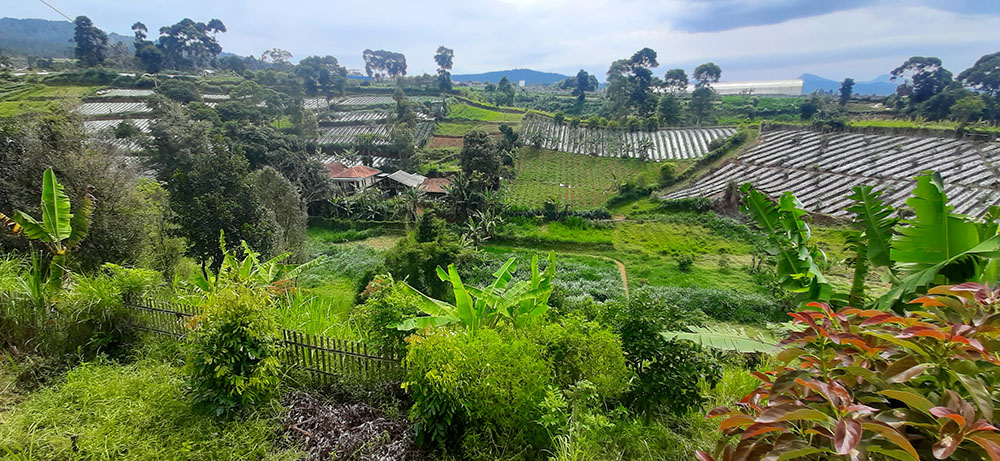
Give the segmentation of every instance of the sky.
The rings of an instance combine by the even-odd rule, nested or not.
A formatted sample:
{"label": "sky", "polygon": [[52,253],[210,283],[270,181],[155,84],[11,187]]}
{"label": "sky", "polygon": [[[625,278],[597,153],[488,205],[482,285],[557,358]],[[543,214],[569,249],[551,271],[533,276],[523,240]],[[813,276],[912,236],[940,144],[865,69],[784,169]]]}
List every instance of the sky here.
{"label": "sky", "polygon": [[[574,75],[581,67],[602,79],[610,63],[647,46],[658,52],[657,76],[676,66],[691,72],[696,65],[710,61],[723,68],[722,81],[790,79],[807,72],[838,80],[848,76],[862,82],[887,73],[910,56],[938,56],[955,74],[972,65],[979,56],[1000,50],[1000,0],[470,0],[448,1],[380,0],[171,0],[163,3],[138,0],[44,0],[69,16],[86,15],[104,30],[131,35],[130,26],[140,20],[152,31],[186,17],[204,22],[216,17],[225,23],[229,31],[218,38],[225,51],[252,56],[274,47],[291,51],[295,60],[311,55],[335,55],[347,68],[363,68],[362,51],[367,48],[396,51],[406,54],[409,75],[435,72],[433,54],[440,44],[455,50],[453,74],[524,68]],[[1,15],[20,18],[63,19],[40,0],[0,0]]]}

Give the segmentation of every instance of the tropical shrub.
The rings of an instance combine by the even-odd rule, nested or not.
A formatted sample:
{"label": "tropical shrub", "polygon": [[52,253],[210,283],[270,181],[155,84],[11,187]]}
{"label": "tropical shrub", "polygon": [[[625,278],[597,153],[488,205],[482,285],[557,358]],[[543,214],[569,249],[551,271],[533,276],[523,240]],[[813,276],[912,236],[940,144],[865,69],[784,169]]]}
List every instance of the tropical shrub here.
{"label": "tropical shrub", "polygon": [[[549,445],[545,429],[538,422],[542,412],[539,405],[552,382],[548,363],[543,359],[544,349],[527,337],[515,331],[484,330],[475,335],[459,330],[436,328],[412,340],[405,362],[407,374],[403,387],[414,399],[409,413],[419,442],[450,447],[461,447],[467,457],[482,457],[488,459],[520,457],[530,459],[537,457]],[[477,447],[495,447],[496,452],[476,454]]]}
{"label": "tropical shrub", "polygon": [[272,397],[279,383],[280,362],[278,355],[280,348],[280,338],[271,298],[264,289],[234,284],[209,294],[203,313],[191,319],[188,339],[187,369],[195,402],[217,415],[226,415],[267,400]]}
{"label": "tropical shrub", "polygon": [[763,382],[732,408],[719,406],[708,413],[709,418],[722,418],[719,428],[728,437],[722,440],[712,455],[699,452],[699,459],[787,459],[806,456],[819,459],[862,459],[872,455],[884,459],[1000,459],[1000,430],[994,413],[999,401],[990,390],[996,388],[1000,369],[996,336],[1000,289],[973,283],[930,288],[927,295],[911,300],[912,308],[903,314],[847,307],[837,310],[824,303],[810,303],[807,309],[791,314],[801,329],[786,336],[776,357],[785,365],[766,373],[753,373]]}
{"label": "tropical shrub", "polygon": [[379,275],[374,278],[360,294],[363,303],[355,307],[350,314],[350,320],[362,335],[367,343],[375,346],[380,352],[403,355],[406,346],[404,339],[410,333],[394,328],[401,322],[418,314],[417,301],[414,297],[406,293],[402,287],[400,282],[396,282],[391,275]]}
{"label": "tropical shrub", "polygon": [[615,402],[622,396],[628,385],[630,370],[626,367],[621,341],[613,332],[592,321],[588,321],[576,315],[564,317],[557,322],[545,324],[531,330],[532,336],[536,342],[544,348],[544,356],[552,365],[553,382],[562,389],[569,389],[578,382],[586,381],[593,387],[599,400],[606,402]]}
{"label": "tropical shrub", "polygon": [[613,314],[612,322],[621,339],[627,366],[635,373],[635,378],[626,398],[635,410],[649,414],[663,409],[673,413],[682,413],[701,404],[703,400],[699,386],[699,380],[713,385],[721,378],[721,366],[717,360],[699,346],[691,342],[666,340],[661,333],[667,330],[678,330],[690,325],[699,324],[705,315],[698,311],[681,311],[649,289],[638,289],[629,299],[622,310]]}
{"label": "tropical shrub", "polygon": [[426,315],[405,320],[398,325],[399,330],[410,330],[457,323],[462,325],[472,335],[481,329],[496,327],[501,320],[505,320],[513,327],[520,328],[530,324],[542,317],[549,310],[548,299],[552,292],[551,282],[555,273],[554,253],[550,252],[545,273],[539,271],[537,254],[532,259],[530,280],[522,280],[511,283],[516,269],[516,257],[511,258],[493,274],[495,281],[484,289],[464,284],[454,265],[449,265],[447,272],[439,266],[436,273],[442,282],[450,282],[455,300],[455,305],[425,295],[404,282],[402,286],[406,292],[414,296],[418,301],[417,305]]}

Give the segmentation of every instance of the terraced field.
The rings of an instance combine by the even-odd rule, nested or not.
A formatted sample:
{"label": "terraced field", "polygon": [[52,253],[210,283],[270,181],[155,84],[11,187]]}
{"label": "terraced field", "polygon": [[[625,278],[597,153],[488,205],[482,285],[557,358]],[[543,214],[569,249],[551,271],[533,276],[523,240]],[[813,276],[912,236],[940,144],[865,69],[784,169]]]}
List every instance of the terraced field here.
{"label": "terraced field", "polygon": [[[362,161],[360,157],[349,157],[338,154],[327,156],[322,162],[325,166],[335,162],[339,162],[349,168],[362,164]],[[389,160],[387,157],[373,157],[372,167],[379,168]]]}
{"label": "terraced field", "polygon": [[617,129],[591,128],[583,126],[573,127],[568,124],[557,125],[550,119],[539,117],[525,118],[521,133],[524,140],[530,143],[535,136],[541,136],[543,148],[559,151],[600,156],[642,158],[650,160],[693,159],[701,157],[708,153],[710,143],[714,140],[731,136],[737,132],[735,127],[718,127],[667,129],[650,132],[643,131],[631,132]]}
{"label": "terraced field", "polygon": [[[391,95],[359,95],[355,96],[348,96],[338,99],[332,101],[333,104],[344,106],[369,106],[395,104],[395,101]],[[406,96],[410,101],[419,103],[436,101],[441,98],[433,96]]]}
{"label": "terraced field", "polygon": [[117,97],[131,97],[142,98],[152,96],[155,92],[150,89],[138,89],[116,88],[110,88],[112,89],[99,90],[93,97],[104,97],[108,98]]}
{"label": "terraced field", "polygon": [[106,115],[130,113],[151,112],[152,109],[147,106],[145,102],[85,102],[74,109],[75,113],[86,116],[99,116]]}
{"label": "terraced field", "polygon": [[[84,131],[90,134],[97,133],[103,130],[109,129],[113,129],[126,120],[122,119],[114,119],[110,120],[92,120],[84,121],[83,124]],[[144,132],[148,132],[150,123],[153,119],[129,119],[128,121]]]}
{"label": "terraced field", "polygon": [[809,211],[832,215],[844,215],[850,189],[857,185],[870,185],[885,191],[885,198],[896,207],[902,205],[914,186],[913,177],[927,170],[938,171],[942,176],[950,202],[960,214],[981,215],[989,206],[1000,204],[1000,143],[976,143],[948,138],[880,135],[852,133],[821,133],[812,131],[777,130],[762,132],[760,144],[714,171],[708,173],[688,187],[666,195],[667,199],[698,196],[710,196],[720,193],[729,182],[743,183],[750,182],[768,194],[776,196],[785,191],[793,191]]}
{"label": "terraced field", "polygon": [[[369,134],[375,134],[387,138],[379,144],[387,143],[387,139],[389,135],[389,126],[382,124],[357,124],[355,125],[336,126],[322,129],[316,141],[321,145],[340,145],[353,144],[358,135]],[[433,123],[424,122],[417,125],[415,136],[415,145],[421,145],[427,138],[433,129]]]}
{"label": "terraced field", "polygon": [[569,205],[575,209],[589,209],[604,205],[609,198],[617,194],[616,185],[632,178],[639,174],[655,177],[659,167],[658,163],[646,162],[635,159],[606,158],[543,150],[539,151],[527,148],[520,151],[515,165],[516,171],[515,179],[504,186],[513,205],[537,208],[541,207],[547,199],[556,199],[560,204]]}

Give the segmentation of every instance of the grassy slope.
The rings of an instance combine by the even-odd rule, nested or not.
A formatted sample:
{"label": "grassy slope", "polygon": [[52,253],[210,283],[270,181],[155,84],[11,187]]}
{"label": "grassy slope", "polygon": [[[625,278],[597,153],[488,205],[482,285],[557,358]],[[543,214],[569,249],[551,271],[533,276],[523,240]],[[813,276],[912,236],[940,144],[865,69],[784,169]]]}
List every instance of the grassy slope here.
{"label": "grassy slope", "polygon": [[524,118],[525,114],[521,113],[510,113],[497,111],[476,107],[464,103],[453,105],[449,109],[448,119],[459,119],[494,122],[519,122]]}
{"label": "grassy slope", "polygon": [[12,116],[34,112],[49,112],[60,106],[69,106],[78,102],[81,97],[92,92],[99,87],[79,86],[52,86],[38,85],[29,91],[17,93],[0,101],[0,116]]}
{"label": "grassy slope", "polygon": [[626,159],[599,157],[529,148],[522,148],[516,163],[516,178],[505,186],[514,205],[540,208],[546,200],[554,198],[561,204],[567,204],[576,209],[588,209],[603,206],[610,197],[616,194],[616,183],[625,181],[643,173],[650,177],[655,177],[660,164],[653,162],[645,162],[635,159]]}
{"label": "grassy slope", "polygon": [[[61,382],[32,394],[22,402],[0,413],[0,454],[17,459],[180,460],[299,459],[300,453],[286,447],[278,438],[280,407],[266,407],[232,420],[219,419],[193,408],[185,392],[185,375],[175,353],[170,357],[145,356],[127,365],[101,361],[82,365],[70,371]],[[76,438],[76,454],[72,438]]]}

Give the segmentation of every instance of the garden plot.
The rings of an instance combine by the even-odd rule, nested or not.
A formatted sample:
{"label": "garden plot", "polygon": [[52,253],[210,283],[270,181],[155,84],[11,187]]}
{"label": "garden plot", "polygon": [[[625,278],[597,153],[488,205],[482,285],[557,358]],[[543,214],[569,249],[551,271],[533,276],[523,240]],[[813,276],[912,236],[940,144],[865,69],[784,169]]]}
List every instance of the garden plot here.
{"label": "garden plot", "polygon": [[84,121],[83,124],[84,131],[89,134],[94,134],[109,129],[113,129],[122,123],[126,121],[134,125],[143,132],[149,132],[149,128],[151,119],[114,119],[110,120],[92,120]]}
{"label": "garden plot", "polygon": [[[360,95],[358,96],[349,96],[333,101],[333,104],[344,106],[367,106],[395,104],[395,101],[391,95]],[[441,98],[430,96],[407,96],[408,101],[420,103],[436,101]]]}
{"label": "garden plot", "polygon": [[1000,143],[983,144],[947,138],[879,135],[851,133],[826,133],[792,130],[777,130],[762,132],[760,144],[732,161],[707,174],[684,189],[665,195],[666,199],[715,195],[723,191],[729,182],[740,184],[749,182],[775,198],[785,191],[793,191],[808,211],[832,215],[845,215],[851,188],[858,185],[870,185],[884,191],[887,201],[897,207],[902,206],[914,186],[913,178],[927,170],[939,171],[946,186],[946,192],[956,212],[980,216],[990,205],[1000,205]]}
{"label": "garden plot", "polygon": [[[344,111],[332,112],[326,115],[324,120],[320,123],[357,123],[372,122],[379,123],[387,121],[392,117],[392,112],[386,111],[358,110],[360,111]],[[415,112],[416,120],[425,121],[430,121],[434,118],[419,112]]]}
{"label": "garden plot", "polygon": [[111,88],[97,91],[94,97],[106,97],[110,98],[115,97],[131,97],[142,98],[152,96],[155,92],[150,89],[139,89],[117,88]]}
{"label": "garden plot", "polygon": [[328,109],[330,105],[329,101],[325,98],[319,97],[312,97],[308,98],[303,98],[303,108],[310,110],[323,110]]}
{"label": "garden plot", "polygon": [[147,106],[145,102],[86,102],[73,109],[76,114],[87,116],[97,116],[118,114],[150,112],[153,110]]}
{"label": "garden plot", "polygon": [[[339,154],[335,154],[329,156],[322,161],[325,166],[335,162],[340,163],[349,168],[363,164],[361,157],[352,157]],[[372,157],[372,167],[379,168],[389,160],[387,157],[377,157]]]}
{"label": "garden plot", "polygon": [[[321,145],[342,145],[355,144],[358,135],[374,134],[382,137],[376,144],[383,145],[388,143],[388,138],[390,133],[389,126],[384,124],[359,124],[355,125],[336,126],[323,129],[317,139],[317,143]],[[420,146],[429,137],[430,133],[433,129],[433,123],[426,122],[418,124],[415,133],[415,145]]]}
{"label": "garden plot", "polygon": [[522,138],[528,143],[540,142],[542,148],[565,152],[612,157],[629,157],[656,161],[674,159],[696,159],[708,154],[711,141],[727,138],[736,133],[737,129],[732,127],[715,127],[672,129],[665,129],[652,132],[643,131],[631,132],[619,129],[593,128],[582,126],[573,127],[568,124],[557,124],[547,118],[533,117],[526,120],[521,131]]}

